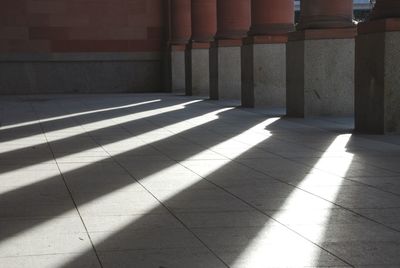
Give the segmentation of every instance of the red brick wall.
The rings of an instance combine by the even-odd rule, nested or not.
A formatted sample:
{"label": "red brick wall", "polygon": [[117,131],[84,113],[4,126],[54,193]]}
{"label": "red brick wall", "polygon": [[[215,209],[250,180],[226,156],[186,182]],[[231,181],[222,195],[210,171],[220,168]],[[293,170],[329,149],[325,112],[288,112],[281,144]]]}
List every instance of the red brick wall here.
{"label": "red brick wall", "polygon": [[153,51],[160,50],[162,31],[162,0],[0,0],[0,53],[9,52],[110,52]]}

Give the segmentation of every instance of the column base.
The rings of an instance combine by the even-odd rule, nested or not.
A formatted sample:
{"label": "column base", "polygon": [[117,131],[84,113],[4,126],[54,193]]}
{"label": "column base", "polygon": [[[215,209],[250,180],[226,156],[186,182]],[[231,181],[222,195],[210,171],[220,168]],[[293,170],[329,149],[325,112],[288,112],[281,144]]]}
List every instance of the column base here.
{"label": "column base", "polygon": [[242,40],[218,40],[213,45],[210,51],[210,97],[213,99],[228,99],[241,100],[241,50]]}
{"label": "column base", "polygon": [[286,107],[286,48],[287,36],[259,36],[246,39],[244,46],[242,48],[242,105],[246,107]]}
{"label": "column base", "polygon": [[185,93],[185,86],[186,88],[185,79],[185,55],[186,45],[172,45],[171,48],[171,89],[172,93]]}
{"label": "column base", "polygon": [[389,19],[374,22],[364,23],[359,29],[359,34],[356,40],[356,69],[355,98],[355,126],[357,132],[372,134],[390,134],[388,133],[400,134],[400,52],[399,48],[400,38],[400,19]]}
{"label": "column base", "polygon": [[187,52],[186,61],[186,95],[193,96],[197,96],[209,98],[210,94],[210,43],[193,43],[191,47]]}
{"label": "column base", "polygon": [[355,29],[351,29],[307,30],[300,32],[303,36],[299,39],[299,33],[294,33],[289,39],[287,47],[287,115],[293,117],[320,116],[346,116],[353,115],[354,111],[354,87]]}

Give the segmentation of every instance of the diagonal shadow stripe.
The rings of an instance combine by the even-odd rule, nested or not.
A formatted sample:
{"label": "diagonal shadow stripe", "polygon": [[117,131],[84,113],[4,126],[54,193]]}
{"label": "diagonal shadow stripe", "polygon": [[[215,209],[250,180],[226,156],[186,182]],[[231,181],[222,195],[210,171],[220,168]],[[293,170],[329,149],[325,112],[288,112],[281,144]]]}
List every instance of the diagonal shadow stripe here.
{"label": "diagonal shadow stripe", "polygon": [[[14,144],[30,142],[36,137],[38,138],[42,137],[41,128],[45,129],[48,134],[52,133],[56,134],[60,132],[71,132],[72,135],[77,130],[77,126],[74,120],[79,119],[89,127],[98,123],[100,117],[105,124],[110,119],[119,118],[123,119],[138,114],[138,117],[144,117],[145,113],[149,113],[149,115],[157,114],[157,111],[162,112],[166,112],[168,107],[179,107],[179,105],[190,104],[191,102],[181,100],[180,102],[176,101],[163,101],[164,106],[158,105],[152,101],[150,102],[141,102],[133,104],[134,106],[128,109],[119,109],[109,110],[101,112],[97,112],[86,114],[75,115],[71,117],[41,122],[43,121],[39,118],[44,116],[36,116],[37,119],[35,124],[35,133],[31,133],[28,128],[27,134],[30,135],[25,138],[17,139],[20,134],[18,129],[16,132],[13,128],[9,130],[2,128],[0,130],[0,137],[4,139],[11,139],[9,143]],[[54,109],[60,110],[60,104],[57,105],[53,104],[49,107],[45,108],[37,105],[35,106],[42,107],[44,113]],[[82,109],[81,103],[76,101],[74,106],[70,101],[68,105],[73,107],[72,114],[75,109]],[[34,109],[35,105],[32,104],[32,113],[39,113],[41,110]],[[4,141],[3,145],[7,145],[8,143]],[[79,103],[79,107],[75,104]],[[26,131],[22,128],[22,132]],[[194,104],[197,101],[193,101]]]}
{"label": "diagonal shadow stripe", "polygon": [[[58,189],[62,181],[59,176],[54,176],[21,188],[0,195],[1,217],[21,217],[26,216],[47,217],[53,217],[61,215],[66,212],[75,209],[67,193],[62,194]],[[89,177],[88,183],[98,186],[98,192],[93,192],[84,197],[83,203],[88,202],[116,190],[121,189],[132,183],[132,179],[125,176],[120,181],[116,180],[111,182],[113,184],[99,185],[95,177]],[[92,163],[85,163],[83,167],[65,173],[72,175],[83,174],[94,169],[95,170],[104,165],[109,164],[109,160],[108,159]],[[20,232],[33,227],[28,223],[21,222],[21,224],[8,229],[2,229],[0,232],[1,240],[8,238]],[[194,114],[203,114],[211,110],[215,112],[215,106],[207,106],[202,110],[194,111]],[[156,142],[159,144],[166,143],[174,139],[173,136]],[[122,158],[130,155],[133,150],[116,155]],[[38,224],[48,221],[48,218],[38,219]],[[180,120],[184,117],[190,118],[189,113],[181,115]],[[194,128],[201,128],[199,126]]]}
{"label": "diagonal shadow stripe", "polygon": [[[55,149],[57,157],[61,157],[79,153],[97,146],[95,143],[91,142],[87,139],[88,134],[94,135],[100,135],[105,132],[112,130],[118,130],[124,126],[127,126],[133,123],[137,123],[148,120],[153,117],[156,121],[160,116],[175,113],[182,114],[181,120],[190,118],[190,116],[179,112],[179,110],[184,109],[185,102],[174,106],[166,107],[167,110],[161,110],[165,108],[150,110],[149,115],[144,114],[140,117],[136,119],[135,118],[128,120],[128,122],[110,124],[110,126],[87,132],[75,135],[65,138],[57,139],[49,143],[55,148],[62,148],[59,150]],[[11,161],[18,159],[18,163],[23,163],[24,168],[48,161],[54,159],[51,153],[48,149],[48,143],[42,143],[33,147],[31,147],[0,154],[0,159]],[[116,136],[105,141],[105,144],[115,142],[124,139],[128,139],[132,137],[129,134],[122,137]],[[0,174],[14,170],[15,166],[11,164],[12,165],[3,165]],[[151,126],[140,130],[139,128],[138,134],[142,134],[151,130]],[[210,111],[215,110],[215,106],[209,105],[208,107]],[[195,104],[186,101],[186,106]],[[163,114],[157,114],[157,111],[163,111]],[[26,163],[22,160],[28,156]],[[197,114],[195,110],[193,114]]]}
{"label": "diagonal shadow stripe", "polygon": [[[157,94],[156,96],[151,94],[142,94],[128,95],[109,95],[105,98],[99,98],[93,99],[87,95],[80,95],[85,100],[90,103],[90,108],[84,107],[75,107],[73,112],[69,114],[65,114],[65,111],[55,110],[47,111],[40,119],[44,122],[56,122],[59,120],[70,118],[83,115],[88,115],[99,112],[115,111],[126,108],[134,107],[132,101],[138,101],[145,102],[149,101],[162,100],[166,103],[167,100],[173,101],[182,101],[184,98],[176,98],[174,100],[167,95]],[[19,111],[21,104],[25,104],[26,108],[33,113],[30,108],[32,103],[36,103],[40,106],[46,107],[45,104],[62,103],[67,102],[72,103],[76,102],[76,98],[63,95],[59,97],[53,95],[48,98],[40,98],[39,96],[17,97],[13,96],[10,100],[4,99],[0,102],[2,111],[12,108],[13,118],[2,118],[3,130],[9,130],[13,129],[17,130],[38,124],[35,117],[33,121],[31,116],[27,120],[25,116],[19,116],[14,112]]]}
{"label": "diagonal shadow stripe", "polygon": [[[147,109],[158,107],[155,103],[160,102],[162,99],[152,99],[154,100],[142,101],[127,105],[112,108],[102,109],[88,110],[81,112],[72,112],[71,114],[54,116],[42,119],[40,117],[36,120],[25,123],[20,123],[2,126],[0,129],[0,139],[1,143],[12,142],[16,140],[41,134],[40,123],[48,131],[53,131],[60,130],[71,127],[75,127],[71,120],[78,117],[84,119],[89,123],[91,118],[95,119],[93,115],[103,116],[104,119],[117,117],[126,114],[145,110],[144,107],[148,107]],[[67,104],[71,105],[74,103],[69,103]],[[35,111],[31,110],[33,114]],[[74,109],[78,109],[76,106]]]}
{"label": "diagonal shadow stripe", "polygon": [[[179,193],[175,196],[170,199],[173,200],[178,200],[174,203],[184,203],[182,204],[189,203],[194,203],[196,200],[197,199],[192,197],[193,193],[198,191],[199,190],[198,187],[195,187],[195,189],[190,189],[191,187],[189,189],[190,191],[185,194],[185,192]],[[136,225],[136,220],[133,224],[132,222],[133,227],[127,227],[129,228],[129,232],[127,233],[122,237],[117,239],[113,239],[113,235],[110,240],[115,242],[116,241],[122,241],[122,244],[126,239],[126,237],[128,237],[132,238],[133,237],[128,235],[131,233],[132,233],[132,229],[138,229],[134,226],[142,226],[144,225],[139,223],[141,223],[142,222],[141,219],[138,220],[139,224],[137,224]],[[225,257],[228,261],[225,262],[233,262],[233,260],[241,254],[238,253],[243,251],[239,249],[241,248],[239,247],[235,249],[232,249],[232,252]],[[188,131],[190,132],[186,132],[182,133],[182,136],[188,137],[192,136],[197,137],[196,132],[194,132]],[[157,240],[155,234],[154,234],[149,231],[148,232],[144,232],[144,237],[151,238],[153,237],[156,241]],[[276,205],[276,200],[273,200],[271,196],[268,196],[268,202],[262,204],[270,203],[274,203],[274,201]],[[219,122],[212,122],[215,123],[219,123],[215,125],[215,128],[218,128],[220,126],[226,127],[225,126],[228,124],[223,124]],[[104,250],[104,254],[106,255],[113,251],[114,250]],[[206,242],[207,235],[205,239],[203,235],[201,238],[197,233],[195,233],[201,240],[205,240]],[[232,169],[232,165],[231,164],[227,164],[228,168],[225,170],[230,170]],[[158,171],[159,171],[159,167],[153,166],[149,168],[152,169],[154,169]],[[240,218],[244,221],[246,217],[249,217],[248,212],[247,215],[242,217],[238,217]],[[293,174],[298,174],[298,168],[297,170],[293,169]],[[142,176],[146,177],[147,172],[141,175],[139,173],[139,177],[143,177]],[[248,183],[247,178],[248,180],[248,176],[247,175],[246,179],[242,179],[242,181]],[[212,129],[214,129],[213,124],[209,127],[207,124],[207,128]],[[223,137],[219,140],[222,142],[228,137]],[[243,199],[237,192],[233,194],[238,196],[238,197]],[[212,177],[215,175],[215,179],[221,178],[219,177],[221,176],[217,176],[216,177],[215,174],[210,176]],[[217,251],[218,249],[218,244],[213,250],[213,251]],[[186,155],[184,155],[180,157],[178,155],[178,158],[186,158]],[[328,137],[326,140],[327,141],[328,141],[332,138]],[[158,213],[148,213],[149,215],[156,214]],[[149,222],[148,221],[148,220],[144,220],[143,223]],[[107,241],[109,242],[106,241],[106,244],[110,244],[111,242]],[[258,234],[258,232],[257,231],[256,234],[254,236],[255,238]],[[322,254],[324,256],[325,260],[326,262],[326,255]],[[153,220],[158,218],[156,217],[158,216],[154,217],[156,218],[152,217]],[[243,194],[247,193],[244,190],[243,189]],[[250,205],[252,205],[256,207],[256,205],[250,203]],[[154,146],[157,148],[157,142]],[[142,216],[147,218],[151,216],[149,216]],[[243,215],[247,214],[245,212],[244,210]],[[246,237],[250,237],[247,233],[246,236]],[[132,163],[128,163],[128,165],[132,165]],[[80,186],[84,186],[84,184],[80,184]],[[224,229],[223,227],[219,226],[221,228],[219,229]],[[237,213],[242,212],[240,211],[236,211]],[[190,155],[192,155],[192,153],[187,153]],[[234,227],[229,229],[232,231],[232,228],[234,229]],[[196,151],[198,150],[196,149],[192,149]],[[225,169],[225,167],[220,168],[223,169]],[[281,191],[285,193],[287,192],[285,191]],[[161,218],[160,222],[163,222]],[[225,115],[228,114],[230,113],[225,113]],[[235,127],[238,129],[239,129],[239,127]],[[252,155],[250,152],[248,153],[251,155]],[[168,167],[170,165],[167,165],[167,169]],[[130,239],[127,243],[131,241]],[[271,140],[268,142],[271,143]],[[131,168],[134,170],[134,167]],[[185,214],[185,212],[181,213],[184,214]],[[152,174],[154,173],[148,172]],[[241,125],[240,129],[242,127]],[[219,171],[215,172],[218,173],[218,172]],[[211,177],[209,176],[207,176],[207,177]],[[169,202],[169,200],[166,201]],[[259,202],[261,201],[259,200],[258,200]],[[213,211],[214,213],[216,212],[214,211]],[[297,178],[300,179],[302,178]],[[247,200],[242,200],[245,201]],[[265,224],[265,219],[264,222]],[[256,229],[258,228],[253,228]],[[322,259],[321,262],[323,261]],[[125,236],[125,240],[124,238]]]}
{"label": "diagonal shadow stripe", "polygon": [[[162,200],[161,210],[149,211],[143,215],[139,215],[135,220],[130,222],[117,233],[112,233],[108,236],[99,236],[98,245],[100,256],[104,264],[114,266],[128,260],[136,260],[138,264],[145,257],[154,257],[153,266],[161,264],[168,267],[165,262],[172,261],[171,267],[186,267],[176,259],[185,258],[185,252],[191,256],[196,255],[204,258],[206,262],[199,261],[200,267],[217,267],[222,264],[212,259],[208,253],[194,249],[170,248],[164,251],[153,245],[145,244],[144,240],[160,242],[163,238],[155,227],[151,228],[143,228],[153,222],[159,222],[159,225],[170,224],[172,222],[161,215],[163,208],[168,209],[173,215],[177,216],[178,226],[183,226],[191,230],[195,237],[209,247],[212,252],[218,253],[226,264],[234,264],[247,247],[252,238],[258,237],[260,231],[270,220],[265,218],[264,214],[251,213],[237,204],[236,211],[215,211],[197,210],[195,214],[181,209],[184,204],[195,204],[199,199],[199,193],[207,187],[200,183],[193,187],[188,187],[167,200]],[[269,181],[265,178],[260,178],[254,186],[249,189],[255,192],[260,188],[265,187],[266,196],[253,200],[248,200],[249,184],[255,183],[248,169],[241,173],[235,169],[236,165],[233,161],[204,177],[215,184],[225,189],[228,181],[236,181],[239,189],[229,189],[229,193],[251,207],[258,208],[263,205],[273,204],[279,207],[285,202],[281,200],[277,202],[273,195],[278,194],[279,198],[285,200],[293,190],[282,189]],[[117,160],[128,169],[132,175],[137,176],[140,182],[153,174],[150,170],[161,171],[162,166],[150,166],[148,170],[135,175],[135,168],[145,164],[147,160],[142,160],[136,166],[134,159],[124,162]],[[304,181],[303,170],[296,164],[294,168],[288,167],[286,178],[290,183]],[[65,267],[78,267],[90,253],[84,252],[81,257],[65,264]],[[332,135],[323,138],[319,151],[323,152],[333,140]],[[76,181],[76,189],[83,188],[85,184],[67,171],[66,176],[72,175],[68,183]],[[318,262],[325,264],[332,261],[331,256],[327,256],[326,252],[321,251]],[[184,159],[189,155],[194,155],[198,149],[191,149],[185,155],[181,152],[172,159]],[[209,129],[228,126],[219,120],[210,125],[205,125]],[[278,141],[272,138],[257,147],[269,148],[268,144],[272,145]],[[200,223],[212,218],[218,218],[207,223],[214,230],[206,230]],[[250,218],[254,223],[247,231],[239,230],[238,226],[244,226],[248,223]],[[189,131],[181,134],[186,138],[191,137],[199,137],[198,133]],[[269,175],[276,177],[277,181],[282,181],[276,169],[271,168]],[[254,148],[245,153],[250,158],[254,158]],[[312,160],[307,164],[311,170],[315,164]],[[218,140],[222,142],[229,137],[229,134]],[[93,184],[89,182],[93,188],[98,187],[100,182]],[[173,228],[169,228],[170,236],[174,236]],[[243,131],[242,126],[236,128],[237,132]],[[246,238],[244,242],[237,241],[242,237]],[[228,220],[217,222],[221,217]],[[198,142],[207,147],[207,142]],[[101,233],[105,230],[98,230],[93,233]],[[286,251],[286,256],[291,256],[290,251]],[[163,147],[155,143],[154,148]],[[165,164],[166,170],[171,165]],[[280,131],[275,135],[283,135]],[[232,177],[232,169],[236,175]],[[143,251],[144,243],[147,249]],[[222,176],[225,171],[228,175]],[[235,225],[229,222],[240,223]],[[196,263],[190,267],[196,267]],[[123,250],[121,245],[126,246]],[[272,159],[271,165],[275,163]],[[113,182],[107,185],[112,186]],[[162,193],[158,193],[162,198]],[[274,214],[270,214],[273,219]]]}
{"label": "diagonal shadow stripe", "polygon": [[[148,181],[156,173],[161,174],[166,173],[168,178],[167,168],[156,171],[151,166],[147,172],[137,172],[126,164],[119,163],[128,169],[133,178],[159,200],[161,204],[143,215],[139,215],[131,222],[124,224],[122,228],[114,233],[110,231],[104,235],[101,230],[92,233],[97,251],[104,266],[119,267],[123,264],[128,266],[151,267],[186,267],[181,262],[185,257],[194,258],[198,263],[191,261],[192,267],[225,267],[233,264],[248,245],[259,233],[262,228],[274,219],[258,208],[265,205],[278,210],[286,198],[295,188],[291,187],[279,180],[266,176],[255,170],[246,167],[230,159],[209,174],[203,174],[197,178],[198,181],[187,187],[176,185],[179,191],[171,196],[165,195],[164,191]],[[285,236],[281,239],[290,239],[298,245],[321,252],[321,263],[342,263],[333,256],[278,224],[272,231]],[[192,248],[173,241],[181,239],[177,233],[178,225],[193,235]],[[249,201],[244,199],[252,183],[254,188],[264,187],[268,194]],[[90,249],[79,258],[66,264],[61,267],[75,267],[90,256]],[[164,215],[158,215],[163,208],[167,209],[176,221],[171,227],[164,228],[160,226],[171,224],[171,219],[167,220]],[[308,173],[307,167],[298,167],[291,170],[292,175]],[[201,244],[195,242],[196,238],[213,254],[216,259],[199,249]],[[241,157],[253,157],[255,147],[245,151]],[[229,180],[234,180],[234,189],[230,190],[225,187],[229,184]],[[194,155],[199,152],[192,150],[189,154]],[[163,178],[158,178],[158,182],[161,186]],[[175,166],[181,166],[179,162],[175,162]],[[286,251],[289,256],[294,252]],[[196,258],[197,253],[203,260]],[[85,217],[91,223],[90,216]],[[191,165],[182,164],[187,168]],[[254,220],[253,224],[245,225]],[[226,137],[219,141],[226,141]],[[272,142],[268,139],[265,143]],[[148,259],[142,260],[147,255]],[[164,238],[166,242],[160,242]],[[178,254],[178,259],[174,258]]]}

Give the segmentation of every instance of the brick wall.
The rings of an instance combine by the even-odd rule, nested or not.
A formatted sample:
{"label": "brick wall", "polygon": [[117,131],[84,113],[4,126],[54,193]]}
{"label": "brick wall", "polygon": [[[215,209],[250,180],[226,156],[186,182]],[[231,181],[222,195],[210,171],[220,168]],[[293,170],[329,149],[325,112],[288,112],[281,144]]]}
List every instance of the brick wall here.
{"label": "brick wall", "polygon": [[162,0],[0,0],[0,53],[15,52],[140,52],[159,51],[161,45],[162,27]]}

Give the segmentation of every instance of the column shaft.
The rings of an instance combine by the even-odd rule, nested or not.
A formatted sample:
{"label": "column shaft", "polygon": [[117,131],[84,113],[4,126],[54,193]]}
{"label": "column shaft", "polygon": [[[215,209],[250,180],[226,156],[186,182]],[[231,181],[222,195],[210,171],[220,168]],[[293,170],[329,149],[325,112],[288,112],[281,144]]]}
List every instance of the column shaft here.
{"label": "column shaft", "polygon": [[251,9],[250,0],[217,0],[217,33],[216,37],[219,39],[233,39],[245,37],[249,29],[251,21]]}
{"label": "column shaft", "polygon": [[256,35],[279,34],[285,34],[293,29],[294,21],[294,1],[290,0],[252,0],[251,5],[251,22],[250,35]]}
{"label": "column shaft", "polygon": [[250,0],[217,0],[217,33],[215,37],[215,41],[210,50],[210,97],[213,99],[232,99],[241,100],[241,54],[242,38],[246,37],[251,21],[251,5]]}
{"label": "column shaft", "polygon": [[170,13],[171,11],[171,31],[170,29],[171,34],[170,39],[171,44],[186,44],[189,42],[191,35],[191,0],[171,0]]}
{"label": "column shaft", "polygon": [[170,38],[169,42],[171,51],[170,52],[170,63],[171,87],[171,91],[177,93],[184,93],[185,91],[186,72],[185,67],[185,57],[186,49],[191,37],[191,0],[169,0],[170,6]]}
{"label": "column shaft", "polygon": [[186,59],[186,94],[205,97],[209,97],[210,93],[210,49],[211,41],[213,41],[217,30],[217,0],[192,0],[192,38],[190,47],[187,51],[185,59]]}
{"label": "column shaft", "polygon": [[377,0],[371,16],[371,20],[381,19],[390,18],[400,18],[400,1],[398,0]]}
{"label": "column shaft", "polygon": [[217,30],[217,0],[192,0],[192,5],[191,9],[192,11],[192,41],[199,42],[208,42],[212,41]]}
{"label": "column shaft", "polygon": [[353,0],[301,0],[301,11],[300,22],[298,26],[299,29],[315,29],[332,28],[336,28],[353,27],[352,19],[353,17]]}

